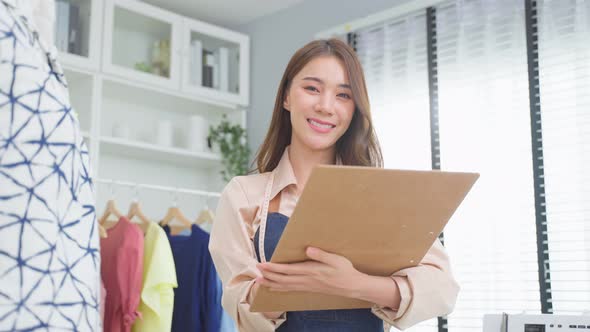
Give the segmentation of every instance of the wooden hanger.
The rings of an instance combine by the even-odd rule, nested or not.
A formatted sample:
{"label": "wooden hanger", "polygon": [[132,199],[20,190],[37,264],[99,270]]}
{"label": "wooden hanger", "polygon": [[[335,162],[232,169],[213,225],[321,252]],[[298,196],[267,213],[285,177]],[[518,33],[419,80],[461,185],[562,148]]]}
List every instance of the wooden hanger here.
{"label": "wooden hanger", "polygon": [[[174,197],[172,206],[168,209],[167,213],[161,221],[159,225],[164,226],[169,225],[171,234],[176,235],[186,229],[191,229],[193,223],[187,218],[185,216],[177,206],[177,194],[178,193],[174,192]],[[182,225],[171,225],[170,222],[174,220],[178,220]]]}
{"label": "wooden hanger", "polygon": [[[109,229],[113,227],[119,220],[122,216],[121,212],[117,209],[115,205],[115,200],[111,199],[107,201],[107,202],[105,210],[103,214],[99,220],[99,225],[101,225],[105,229]],[[116,216],[116,220],[108,220],[108,218],[112,215]]]}
{"label": "wooden hanger", "polygon": [[[116,207],[114,199],[115,195],[113,187],[115,181],[111,181],[109,188],[110,190],[111,198],[107,201],[105,210],[102,215],[100,219],[98,219],[99,227],[99,235],[104,238],[108,237],[106,230],[114,226],[119,220],[122,216],[122,214]],[[107,220],[112,215],[116,216],[116,220]]]}
{"label": "wooden hanger", "polygon": [[212,223],[214,219],[214,216],[212,211],[206,206],[205,207],[202,211],[201,209],[201,211],[195,222],[196,224],[201,225],[205,223]]}
{"label": "wooden hanger", "polygon": [[196,224],[201,225],[205,223],[212,223],[214,219],[214,215],[212,211],[209,209],[208,204],[210,196],[206,196],[205,199],[205,204],[203,209],[202,209],[195,222]]}
{"label": "wooden hanger", "polygon": [[191,221],[187,218],[184,215],[179,208],[175,204],[168,209],[167,213],[160,223],[161,226],[169,225],[171,221],[176,220],[181,222],[182,226],[178,226],[170,225],[170,230],[172,235],[176,235],[182,231],[186,229],[191,229],[192,225]]}
{"label": "wooden hanger", "polygon": [[144,215],[142,211],[138,200],[134,200],[130,205],[127,217],[129,221],[132,221],[134,217],[138,217],[139,221],[137,224],[142,230],[144,234],[146,233],[149,226],[150,220]]}
{"label": "wooden hanger", "polygon": [[100,238],[107,238],[108,236],[108,235],[105,228],[99,223],[98,225],[98,229]]}

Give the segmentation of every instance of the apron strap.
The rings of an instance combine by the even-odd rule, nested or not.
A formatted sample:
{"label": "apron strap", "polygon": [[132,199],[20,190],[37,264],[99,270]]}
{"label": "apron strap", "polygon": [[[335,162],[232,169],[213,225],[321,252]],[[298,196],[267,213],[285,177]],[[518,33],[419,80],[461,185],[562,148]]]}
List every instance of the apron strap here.
{"label": "apron strap", "polygon": [[266,188],[262,207],[260,224],[259,229],[259,242],[258,244],[259,248],[260,260],[262,263],[266,262],[265,251],[264,252],[265,235],[267,218],[269,206],[269,202],[273,184],[274,180],[275,173],[273,169],[270,174],[270,178],[267,184]]}

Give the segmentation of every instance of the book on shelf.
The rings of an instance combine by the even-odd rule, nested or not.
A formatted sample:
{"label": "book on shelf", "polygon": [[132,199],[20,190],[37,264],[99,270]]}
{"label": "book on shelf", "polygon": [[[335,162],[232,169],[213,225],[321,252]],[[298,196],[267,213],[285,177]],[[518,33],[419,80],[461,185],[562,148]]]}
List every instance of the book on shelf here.
{"label": "book on shelf", "polygon": [[229,48],[228,51],[229,54],[228,59],[228,82],[229,92],[234,93],[239,93],[240,89],[239,87],[240,77],[239,78],[240,72],[240,64],[239,66],[240,61],[239,48]]}
{"label": "book on shelf", "polygon": [[70,4],[64,1],[57,0],[55,8],[56,12],[55,29],[55,37],[54,39],[56,48],[65,53],[68,49],[68,40],[70,8]]}
{"label": "book on shelf", "polygon": [[215,81],[214,77],[215,75],[215,60],[213,52],[205,49],[203,49],[203,86],[213,88]]}
{"label": "book on shelf", "polygon": [[228,48],[224,47],[220,47],[216,52],[216,58],[218,62],[219,90],[227,92],[229,85],[229,52]]}
{"label": "book on shelf", "polygon": [[197,86],[203,86],[203,51],[202,42],[199,40],[192,40],[190,48],[190,83]]}
{"label": "book on shelf", "polygon": [[75,4],[70,4],[69,13],[69,27],[68,48],[68,52],[74,54],[81,55],[81,32],[80,11],[80,7]]}
{"label": "book on shelf", "polygon": [[230,53],[228,47],[221,47],[212,51],[203,49],[203,69],[202,76],[203,78],[202,85],[208,87],[223,91],[229,91],[230,81],[229,69],[230,71],[229,61]]}
{"label": "book on shelf", "polygon": [[220,85],[219,78],[219,66],[218,55],[217,51],[213,51],[211,57],[210,65],[212,68],[212,87],[215,89],[219,89],[219,83]]}
{"label": "book on shelf", "polygon": [[81,25],[80,9],[79,5],[70,3],[62,0],[57,0],[55,4],[55,17],[54,42],[57,49],[62,52],[69,52],[69,53],[81,55],[82,51],[81,39],[82,37],[81,33],[82,23]]}

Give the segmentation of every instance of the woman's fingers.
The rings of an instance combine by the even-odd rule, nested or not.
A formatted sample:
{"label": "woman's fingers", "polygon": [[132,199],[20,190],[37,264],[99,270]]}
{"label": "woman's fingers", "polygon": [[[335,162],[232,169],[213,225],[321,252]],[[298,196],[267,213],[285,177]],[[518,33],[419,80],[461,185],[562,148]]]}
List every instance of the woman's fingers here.
{"label": "woman's fingers", "polygon": [[302,283],[294,280],[292,280],[289,282],[279,282],[268,279],[264,277],[257,277],[256,282],[262,286],[269,288],[272,291],[284,291],[282,292],[291,291],[299,291],[307,289]]}
{"label": "woman's fingers", "polygon": [[312,250],[312,256],[326,262],[314,261],[309,261],[298,263],[283,264],[267,262],[256,264],[262,276],[256,279],[258,283],[274,291],[307,291],[333,294],[341,289],[339,279],[343,278],[342,274],[347,274],[352,266],[347,260],[340,256],[325,252],[320,250],[316,251]]}
{"label": "woman's fingers", "polygon": [[281,283],[293,283],[297,281],[297,277],[295,276],[279,273],[274,272],[269,270],[261,270],[262,275],[264,278],[274,282]]}
{"label": "woman's fingers", "polygon": [[342,256],[324,251],[318,248],[308,247],[306,251],[307,256],[313,260],[332,266],[336,266],[340,263],[342,263]]}
{"label": "woman's fingers", "polygon": [[267,271],[289,275],[295,275],[304,274],[300,267],[296,266],[293,265],[295,264],[288,264],[266,263],[262,263],[257,265],[260,270],[263,271]]}
{"label": "woman's fingers", "polygon": [[318,262],[308,261],[307,262],[284,264],[274,263],[260,263],[256,266],[262,271],[264,270],[282,274],[291,275],[312,275],[316,273],[324,264]]}

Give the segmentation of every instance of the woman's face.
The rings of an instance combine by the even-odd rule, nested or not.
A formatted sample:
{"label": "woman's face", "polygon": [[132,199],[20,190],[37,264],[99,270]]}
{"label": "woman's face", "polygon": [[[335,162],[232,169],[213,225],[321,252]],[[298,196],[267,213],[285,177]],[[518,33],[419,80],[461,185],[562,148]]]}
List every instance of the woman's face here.
{"label": "woman's face", "polygon": [[324,56],[310,60],[293,79],[282,106],[290,113],[292,128],[292,135],[291,144],[300,144],[307,149],[316,150],[334,149],[336,143],[349,127],[355,108],[353,97],[348,76],[343,63],[338,58],[331,56]]}

